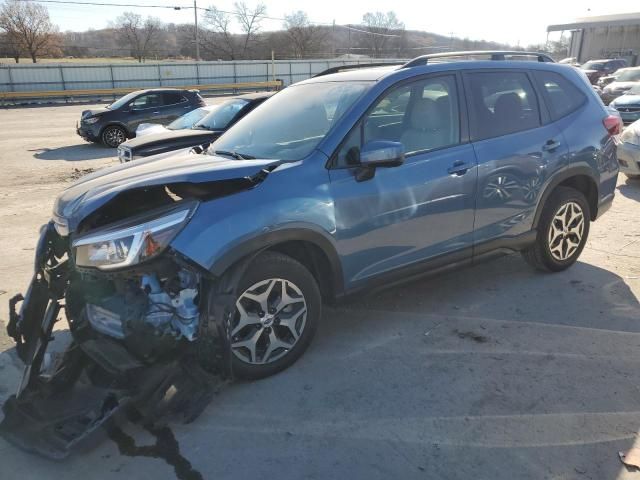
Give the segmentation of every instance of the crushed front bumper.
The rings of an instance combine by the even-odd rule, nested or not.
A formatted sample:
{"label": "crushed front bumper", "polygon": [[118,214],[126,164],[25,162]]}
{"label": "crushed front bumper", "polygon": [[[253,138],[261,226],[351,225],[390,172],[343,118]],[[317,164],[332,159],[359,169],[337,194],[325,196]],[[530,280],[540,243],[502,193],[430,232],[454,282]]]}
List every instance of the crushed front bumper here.
{"label": "crushed front bumper", "polygon": [[76,133],[81,137],[87,141],[94,142],[99,141],[99,132],[94,130],[91,126],[81,123],[76,123]]}
{"label": "crushed front bumper", "polygon": [[192,348],[177,348],[150,360],[141,358],[124,343],[95,331],[81,317],[87,313],[82,310],[79,318],[67,317],[72,338],[62,355],[47,352],[58,315],[63,307],[70,308],[69,287],[73,270],[70,259],[59,260],[59,238],[52,222],[43,228],[36,250],[35,274],[25,295],[19,295],[9,300],[10,314],[7,332],[15,340],[17,354],[26,365],[17,393],[11,396],[3,406],[4,418],[0,425],[0,435],[18,447],[56,459],[65,458],[72,447],[122,411],[134,408],[142,421],[152,424],[168,415],[177,416],[187,422],[194,420],[209,402],[218,385],[231,379],[228,325],[229,296],[222,293],[207,312],[209,329],[213,326],[218,335],[208,338],[215,340],[216,354],[210,357],[218,362],[203,369]]}

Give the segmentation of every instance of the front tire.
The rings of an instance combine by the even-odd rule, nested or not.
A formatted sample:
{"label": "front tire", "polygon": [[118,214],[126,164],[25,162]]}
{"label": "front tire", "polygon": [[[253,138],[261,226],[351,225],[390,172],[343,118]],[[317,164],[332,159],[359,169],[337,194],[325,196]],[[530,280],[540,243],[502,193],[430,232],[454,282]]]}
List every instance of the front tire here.
{"label": "front tire", "polygon": [[117,126],[107,126],[103,131],[101,135],[101,139],[103,144],[109,147],[115,148],[125,141],[126,141],[127,137],[125,130],[121,127]]}
{"label": "front tire", "polygon": [[232,368],[234,375],[247,379],[259,379],[275,374],[289,367],[302,355],[309,345],[316,331],[321,313],[321,297],[318,285],[313,276],[302,264],[290,257],[276,252],[267,252],[258,256],[248,267],[238,284],[235,313],[231,323],[231,346]]}
{"label": "front tire", "polygon": [[585,197],[580,191],[567,187],[558,187],[552,193],[544,205],[538,226],[536,242],[530,247],[522,252],[524,259],[531,265],[539,270],[549,272],[557,272],[567,269],[576,262],[585,246],[588,236],[591,218],[589,205]]}

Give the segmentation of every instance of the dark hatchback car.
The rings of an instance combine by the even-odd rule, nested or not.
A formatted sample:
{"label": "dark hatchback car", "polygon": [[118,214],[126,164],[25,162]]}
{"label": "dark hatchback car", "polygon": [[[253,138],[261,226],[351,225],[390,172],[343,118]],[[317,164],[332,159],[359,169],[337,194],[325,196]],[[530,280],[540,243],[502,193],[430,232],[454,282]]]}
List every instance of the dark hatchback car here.
{"label": "dark hatchback car", "polygon": [[265,100],[274,94],[274,92],[261,92],[242,95],[231,98],[213,107],[212,111],[198,121],[191,128],[171,130],[171,124],[167,127],[170,131],[147,135],[129,140],[121,144],[118,148],[118,156],[121,162],[127,162],[139,158],[168,152],[184,148],[199,146],[204,148],[219,137],[230,127]]}
{"label": "dark hatchback car", "polygon": [[84,111],[82,112],[80,122],[77,126],[77,133],[87,141],[100,142],[110,147],[116,147],[127,139],[135,137],[135,131],[139,124],[151,121],[165,125],[192,110],[207,105],[197,90],[171,89],[147,89],[133,92],[124,96],[108,106]]}
{"label": "dark hatchback car", "polygon": [[585,63],[580,67],[587,76],[591,84],[595,85],[600,78],[606,76],[610,75],[619,69],[622,68],[628,67],[628,62],[624,59],[602,59],[600,60],[591,60]]}

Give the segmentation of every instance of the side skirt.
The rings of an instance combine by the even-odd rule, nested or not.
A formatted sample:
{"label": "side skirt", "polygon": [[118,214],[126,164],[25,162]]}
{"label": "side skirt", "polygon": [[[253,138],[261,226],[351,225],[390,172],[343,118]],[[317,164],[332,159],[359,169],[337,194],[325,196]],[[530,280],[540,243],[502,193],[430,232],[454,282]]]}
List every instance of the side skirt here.
{"label": "side skirt", "polygon": [[520,251],[535,243],[538,231],[532,230],[520,235],[501,238],[470,247],[396,269],[363,281],[336,298],[336,303],[341,303],[349,301],[358,294],[366,293],[370,294],[423,278],[464,267],[481,263],[487,260],[514,252]]}

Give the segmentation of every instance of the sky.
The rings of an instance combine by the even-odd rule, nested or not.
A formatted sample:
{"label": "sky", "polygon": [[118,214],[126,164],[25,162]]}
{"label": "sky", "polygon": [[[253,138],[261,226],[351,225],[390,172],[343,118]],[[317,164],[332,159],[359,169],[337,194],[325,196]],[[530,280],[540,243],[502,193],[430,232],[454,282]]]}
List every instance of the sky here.
{"label": "sky", "polygon": [[[478,40],[483,39],[524,46],[545,42],[547,25],[569,22],[579,17],[640,11],[640,5],[635,9],[627,2],[610,2],[587,0],[537,0],[531,3],[526,2],[499,0],[456,0],[452,1],[386,0],[263,0],[267,7],[268,15],[279,18],[298,9],[305,11],[311,21],[320,23],[359,24],[365,12],[394,10],[407,29],[428,31],[444,35]],[[158,8],[111,7],[47,4],[53,22],[63,31],[81,31],[104,28],[125,10],[134,11],[145,16],[150,15],[160,18],[163,22],[193,23],[193,9],[181,11]],[[193,5],[192,0],[87,0],[108,3],[130,3],[150,5],[183,6]],[[199,8],[213,5],[222,10],[233,10],[233,0],[197,0]],[[262,30],[277,30],[283,26],[280,20],[264,20]],[[258,0],[245,0],[248,5],[254,5]]]}

